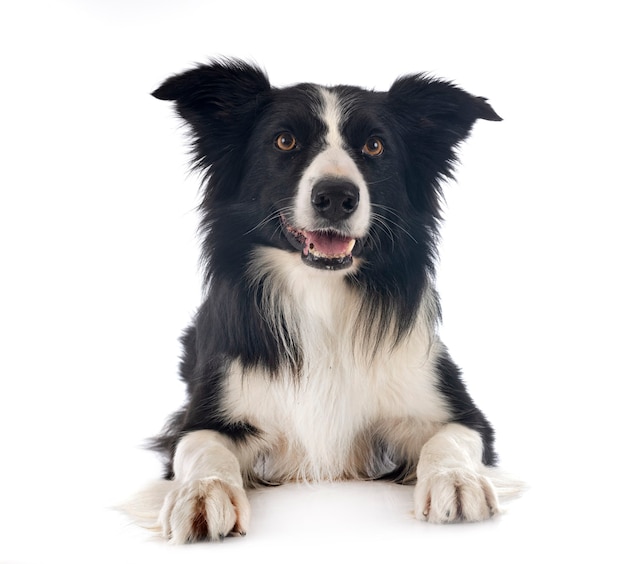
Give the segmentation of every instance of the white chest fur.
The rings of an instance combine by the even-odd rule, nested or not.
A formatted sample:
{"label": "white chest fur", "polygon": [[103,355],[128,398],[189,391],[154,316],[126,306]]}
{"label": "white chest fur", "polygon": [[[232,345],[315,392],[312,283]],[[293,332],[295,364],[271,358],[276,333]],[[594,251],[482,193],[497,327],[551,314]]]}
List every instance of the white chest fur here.
{"label": "white chest fur", "polygon": [[[233,420],[246,421],[261,431],[257,455],[262,454],[259,471],[267,478],[332,479],[342,475],[350,463],[356,438],[374,429],[396,422],[429,429],[447,418],[447,409],[436,388],[436,376],[432,365],[440,346],[428,322],[419,316],[414,329],[404,341],[395,347],[384,341],[374,350],[370,350],[354,333],[359,304],[355,295],[337,273],[318,272],[302,264],[294,253],[266,250],[258,258],[255,273],[263,272],[272,277],[271,284],[264,284],[273,290],[265,296],[264,308],[268,316],[280,311],[287,325],[276,323],[276,339],[294,339],[299,344],[303,361],[299,375],[295,377],[288,369],[271,375],[260,369],[244,371],[237,361],[231,365],[224,395],[224,410]],[[417,428],[414,434],[417,449],[420,434]]]}

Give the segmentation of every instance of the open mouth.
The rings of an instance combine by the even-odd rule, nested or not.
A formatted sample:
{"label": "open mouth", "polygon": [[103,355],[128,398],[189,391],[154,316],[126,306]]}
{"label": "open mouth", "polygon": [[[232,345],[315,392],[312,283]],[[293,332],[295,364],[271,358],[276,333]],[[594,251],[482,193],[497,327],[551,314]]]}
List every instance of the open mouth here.
{"label": "open mouth", "polygon": [[306,264],[317,268],[329,270],[337,270],[347,268],[353,264],[353,252],[358,242],[356,238],[345,236],[336,231],[331,230],[309,231],[297,229],[288,223],[285,218],[281,215],[281,224],[286,237],[294,248],[301,251],[301,258]]}

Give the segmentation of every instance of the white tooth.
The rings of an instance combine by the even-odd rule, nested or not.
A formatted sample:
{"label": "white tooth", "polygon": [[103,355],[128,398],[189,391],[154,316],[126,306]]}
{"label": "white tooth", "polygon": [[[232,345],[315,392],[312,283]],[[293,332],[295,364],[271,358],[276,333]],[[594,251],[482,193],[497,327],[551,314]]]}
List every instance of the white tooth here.
{"label": "white tooth", "polygon": [[349,242],[347,249],[347,254],[351,253],[356,243],[356,241],[357,240],[353,239]]}

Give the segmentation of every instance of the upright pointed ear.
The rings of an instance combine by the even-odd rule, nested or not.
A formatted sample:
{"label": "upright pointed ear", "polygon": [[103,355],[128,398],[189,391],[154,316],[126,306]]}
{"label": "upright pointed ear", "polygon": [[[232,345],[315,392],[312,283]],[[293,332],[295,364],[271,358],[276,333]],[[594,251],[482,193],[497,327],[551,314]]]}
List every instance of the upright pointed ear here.
{"label": "upright pointed ear", "polygon": [[456,158],[455,148],[469,135],[476,120],[502,121],[500,117],[487,102],[485,98],[474,96],[446,81],[435,79],[423,74],[400,77],[389,90],[388,99],[392,113],[396,119],[396,124],[408,149],[407,157],[410,163],[408,173],[411,186],[410,198],[417,206],[428,208],[435,216],[439,215],[438,199],[439,183],[442,179],[452,177]]}
{"label": "upright pointed ear", "polygon": [[271,87],[267,76],[259,68],[239,60],[226,60],[198,66],[192,70],[170,77],[151,94],[157,99],[175,101],[177,113],[191,126],[199,166],[210,165],[221,157],[225,152],[242,143],[253,122],[259,107],[261,95],[270,91]]}

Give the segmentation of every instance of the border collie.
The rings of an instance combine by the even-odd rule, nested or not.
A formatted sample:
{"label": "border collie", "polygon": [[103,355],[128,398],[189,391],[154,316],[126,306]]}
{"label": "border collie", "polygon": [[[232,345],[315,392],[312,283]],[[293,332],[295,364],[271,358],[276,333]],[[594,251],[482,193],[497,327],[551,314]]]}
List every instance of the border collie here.
{"label": "border collie", "polygon": [[188,399],[151,445],[166,457],[165,477],[138,496],[133,510],[174,543],[246,534],[251,514],[246,488],[294,481],[385,479],[414,484],[415,517],[434,523],[484,520],[499,512],[499,494],[516,485],[501,479],[495,468],[494,433],[487,419],[474,403],[437,332],[440,312],[434,281],[442,183],[452,177],[456,150],[478,119],[497,121],[501,119],[487,102],[449,83],[423,74],[400,77],[386,93],[349,86],[324,87],[310,83],[275,89],[261,69],[239,60],[219,60],[169,78],[152,95],[172,102],[191,132],[196,167],[205,175],[200,210],[205,299],[182,338],[181,379],[186,383]]}

